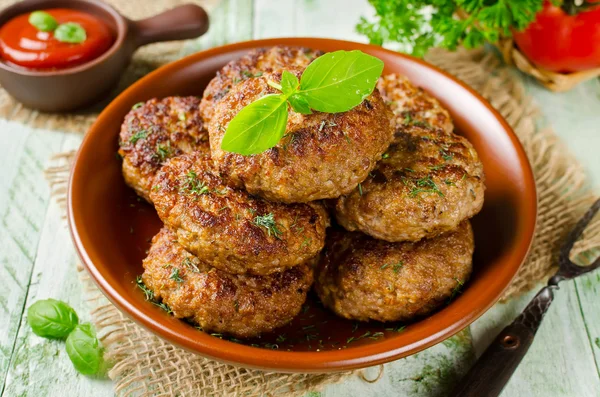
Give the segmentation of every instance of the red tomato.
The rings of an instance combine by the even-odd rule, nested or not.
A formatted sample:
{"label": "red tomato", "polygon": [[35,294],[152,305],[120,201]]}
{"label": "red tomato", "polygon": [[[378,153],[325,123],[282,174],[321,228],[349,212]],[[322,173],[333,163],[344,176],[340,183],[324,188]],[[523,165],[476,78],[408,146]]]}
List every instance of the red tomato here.
{"label": "red tomato", "polygon": [[[542,10],[537,16],[535,21],[522,32],[512,32],[515,42],[523,54],[536,65],[544,69],[555,72],[576,72],[600,67],[600,7],[595,7],[570,16],[561,7],[555,6],[546,1]],[[598,1],[588,1],[593,4]]]}

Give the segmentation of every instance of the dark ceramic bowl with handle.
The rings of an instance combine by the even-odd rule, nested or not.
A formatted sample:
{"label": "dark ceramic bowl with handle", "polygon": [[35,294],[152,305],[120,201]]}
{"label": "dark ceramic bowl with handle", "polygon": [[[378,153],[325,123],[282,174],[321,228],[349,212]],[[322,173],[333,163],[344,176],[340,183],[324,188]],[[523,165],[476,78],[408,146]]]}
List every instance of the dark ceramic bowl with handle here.
{"label": "dark ceramic bowl with handle", "polygon": [[[87,134],[76,156],[68,190],[68,217],[73,240],[83,263],[99,287],[116,306],[137,323],[165,339],[188,350],[220,361],[268,370],[295,372],[325,372],[365,367],[386,362],[418,352],[453,335],[469,325],[497,301],[516,273],[527,255],[534,233],[537,206],[535,184],[531,168],[521,145],[511,128],[489,103],[462,82],[426,62],[375,46],[337,40],[306,38],[283,38],[238,43],[199,52],[163,67],[143,78],[117,97],[100,115]],[[432,315],[409,324],[356,323],[339,318],[322,307],[313,294],[304,309],[288,326],[256,339],[245,341],[228,340],[198,330],[188,323],[174,318],[147,300],[136,284],[136,277],[143,272],[142,262],[150,240],[162,226],[153,207],[138,200],[133,190],[126,186],[121,173],[121,162],[115,158],[120,127],[126,114],[140,101],[176,95],[199,95],[221,67],[251,50],[276,45],[308,47],[325,51],[360,50],[380,58],[385,64],[384,73],[401,73],[439,99],[452,115],[458,133],[468,138],[476,148],[484,165],[487,189],[483,211],[472,219],[476,244],[473,275],[458,297]]]}
{"label": "dark ceramic bowl with handle", "polygon": [[66,8],[90,13],[106,23],[115,38],[113,45],[104,53],[91,61],[67,69],[51,70],[35,70],[16,67],[0,60],[0,85],[12,96],[27,107],[48,112],[58,112],[74,110],[91,104],[103,97],[115,86],[136,49],[147,44],[164,41],[188,39],[198,37],[205,33],[209,26],[208,16],[204,9],[196,5],[190,4],[180,6],[144,20],[134,21],[127,19],[110,6],[100,0],[24,0],[0,11],[0,26],[18,15],[35,11],[53,8]]}

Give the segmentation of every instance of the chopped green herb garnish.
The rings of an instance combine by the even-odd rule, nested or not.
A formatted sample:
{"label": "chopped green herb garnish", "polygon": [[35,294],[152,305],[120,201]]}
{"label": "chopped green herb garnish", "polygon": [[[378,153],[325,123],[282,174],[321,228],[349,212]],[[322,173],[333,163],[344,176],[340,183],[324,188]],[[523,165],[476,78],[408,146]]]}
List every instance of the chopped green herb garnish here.
{"label": "chopped green herb garnish", "polygon": [[274,217],[274,213],[270,213],[262,216],[256,216],[253,221],[253,224],[257,226],[262,227],[266,229],[269,236],[273,235],[276,238],[280,240],[282,233],[279,229]]}
{"label": "chopped green herb garnish", "polygon": [[138,109],[139,108],[143,106],[144,104],[144,102],[139,102],[137,103],[132,106],[132,110]]}
{"label": "chopped green herb garnish", "polygon": [[243,72],[242,70],[242,75],[247,78],[252,78],[261,77],[263,74],[262,70],[255,73],[254,74],[249,71],[245,70]]}
{"label": "chopped green herb garnish", "polygon": [[361,186],[360,182],[358,185],[359,195],[362,196],[363,194],[362,184]]}
{"label": "chopped green herb garnish", "polygon": [[171,148],[170,141],[167,141],[167,145],[160,144],[160,143],[156,145],[156,152],[155,154],[158,159],[162,162],[163,162],[170,156],[171,152]]}
{"label": "chopped green herb garnish", "polygon": [[405,326],[397,326],[399,327],[391,328],[385,328],[386,331],[396,332],[400,333],[399,332],[405,331],[403,330],[407,327]]}
{"label": "chopped green herb garnish", "polygon": [[209,194],[210,190],[203,181],[199,180],[198,176],[194,170],[190,170],[186,175],[184,183],[180,189],[182,191],[186,191],[191,194],[201,195],[204,194]]}
{"label": "chopped green herb garnish", "polygon": [[415,181],[415,186],[409,193],[409,197],[414,197],[421,193],[435,193],[443,197],[444,195],[437,185],[430,176],[425,177]]}
{"label": "chopped green herb garnish", "polygon": [[384,153],[382,156],[382,159],[386,159],[389,158],[389,154],[388,153]]}
{"label": "chopped green herb garnish", "polygon": [[138,287],[139,288],[144,292],[146,300],[150,301],[155,299],[154,298],[154,292],[147,287],[144,283],[142,278],[143,277],[138,275],[136,278],[136,283]]}
{"label": "chopped green herb garnish", "polygon": [[148,131],[143,129],[137,132],[129,138],[129,142],[133,144],[135,144],[138,140],[147,138],[149,134],[149,132]]}
{"label": "chopped green herb garnish", "polygon": [[286,338],[285,334],[279,334],[277,338],[277,342],[281,343],[285,341],[286,339]]}
{"label": "chopped green herb garnish", "polygon": [[184,281],[180,274],[179,269],[180,268],[174,267],[169,277],[170,279],[175,281],[178,283],[180,283]]}
{"label": "chopped green herb garnish", "polygon": [[186,114],[184,112],[180,112],[178,115],[179,122],[180,121],[186,121]]}
{"label": "chopped green herb garnish", "polygon": [[404,117],[404,119],[403,124],[407,125],[411,123],[412,121],[412,117],[410,113],[406,113]]}
{"label": "chopped green herb garnish", "polygon": [[300,249],[301,249],[310,245],[312,241],[312,238],[305,237],[300,247]]}
{"label": "chopped green herb garnish", "polygon": [[195,273],[200,273],[200,271],[196,264],[188,257],[187,257],[183,260],[182,265],[186,267],[191,271]]}
{"label": "chopped green herb garnish", "polygon": [[444,160],[445,161],[449,161],[453,159],[453,154],[448,152],[447,149],[442,148],[442,149],[439,150],[440,154]]}
{"label": "chopped green herb garnish", "polygon": [[457,283],[457,284],[453,289],[451,294],[450,299],[451,300],[461,293],[462,288],[464,284],[464,282],[463,281],[458,279],[459,278],[454,278],[454,279]]}

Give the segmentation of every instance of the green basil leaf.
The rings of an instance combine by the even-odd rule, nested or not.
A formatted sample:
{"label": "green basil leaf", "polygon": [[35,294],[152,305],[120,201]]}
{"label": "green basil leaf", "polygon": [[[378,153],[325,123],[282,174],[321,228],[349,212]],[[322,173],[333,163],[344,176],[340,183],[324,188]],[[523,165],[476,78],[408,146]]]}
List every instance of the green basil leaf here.
{"label": "green basil leaf", "polygon": [[242,109],[229,123],[221,144],[223,150],[244,155],[248,155],[260,153],[276,145],[284,134],[288,116],[287,105],[287,96],[280,94],[270,94],[261,98]]}
{"label": "green basil leaf", "polygon": [[308,103],[306,99],[300,94],[293,94],[288,100],[293,109],[298,113],[305,114],[312,114],[312,112]]}
{"label": "green basil leaf", "polygon": [[100,373],[104,369],[103,349],[99,341],[96,336],[95,330],[91,324],[86,323],[77,326],[69,335],[66,341],[66,351],[75,369],[82,374],[87,375],[95,375]]}
{"label": "green basil leaf", "polygon": [[298,90],[300,84],[298,78],[293,73],[286,71],[282,72],[281,84],[282,89],[281,90],[285,95],[290,96]]}
{"label": "green basil leaf", "polygon": [[306,99],[310,107],[314,110],[331,113],[345,112],[360,104],[365,98],[371,94],[383,70],[384,64],[381,60],[357,50],[353,51],[338,51],[326,54],[314,60],[305,70],[301,78],[300,91]]}
{"label": "green basil leaf", "polygon": [[27,320],[33,331],[36,335],[47,338],[58,339],[62,339],[68,336],[71,331],[76,327],[79,321],[78,317],[74,309],[64,302],[52,299],[40,300],[36,302],[28,308],[27,316]]}
{"label": "green basil leaf", "polygon": [[72,22],[68,22],[58,26],[54,32],[54,36],[57,40],[61,42],[72,43],[81,43],[85,41],[87,37],[86,31],[80,24]]}
{"label": "green basil leaf", "polygon": [[55,30],[58,25],[57,21],[53,16],[46,12],[42,11],[34,11],[29,15],[28,22],[35,27],[38,31],[49,32]]}

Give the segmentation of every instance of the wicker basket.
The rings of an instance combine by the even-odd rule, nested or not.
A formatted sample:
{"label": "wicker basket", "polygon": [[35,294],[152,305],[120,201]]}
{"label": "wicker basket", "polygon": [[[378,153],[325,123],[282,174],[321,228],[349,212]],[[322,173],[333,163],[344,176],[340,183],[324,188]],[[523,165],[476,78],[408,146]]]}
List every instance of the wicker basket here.
{"label": "wicker basket", "polygon": [[513,39],[501,39],[496,45],[502,53],[504,59],[507,64],[515,65],[521,71],[536,78],[540,83],[550,90],[557,92],[565,91],[569,90],[579,83],[593,78],[600,77],[600,68],[579,72],[561,74],[549,71],[539,68],[529,61],[526,57],[514,44]]}

